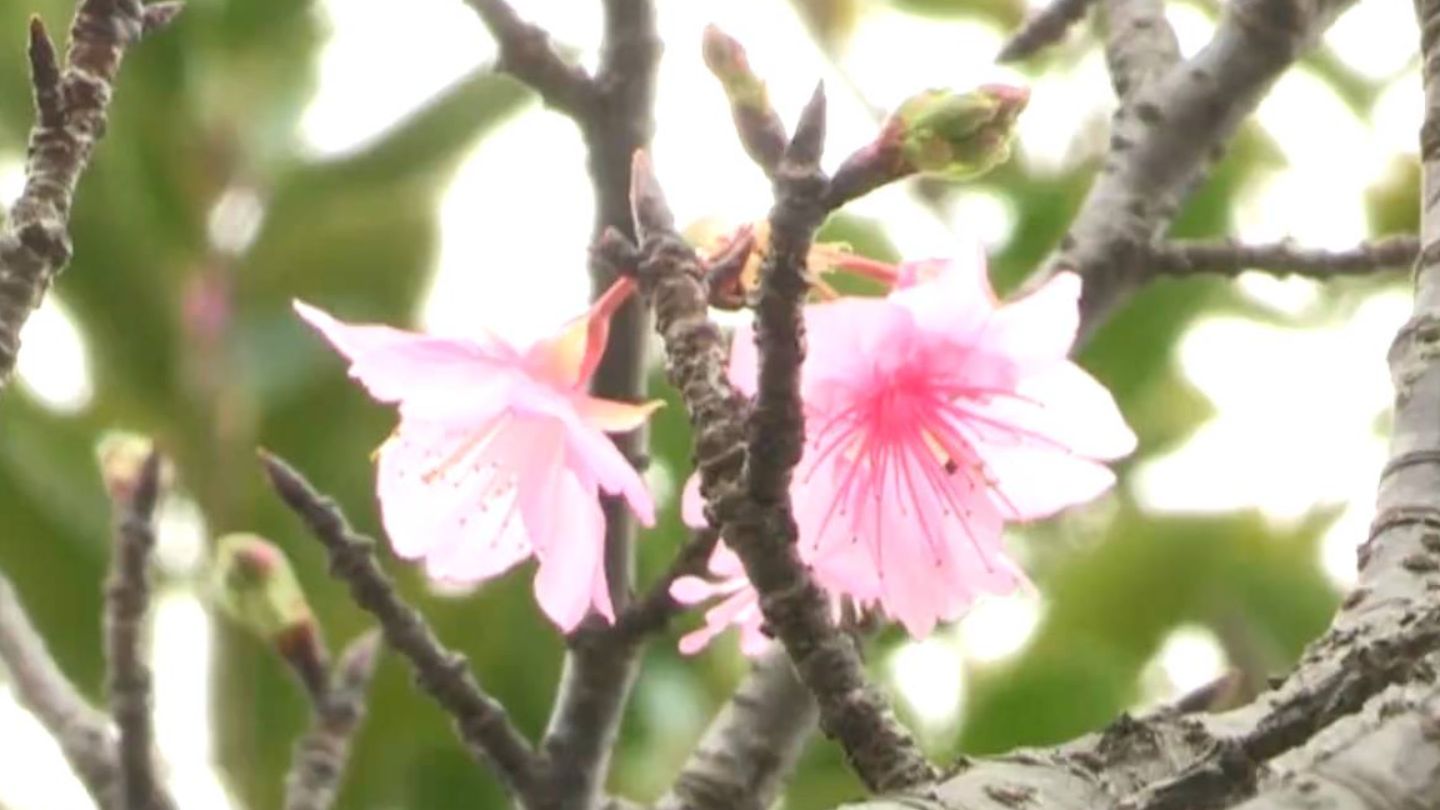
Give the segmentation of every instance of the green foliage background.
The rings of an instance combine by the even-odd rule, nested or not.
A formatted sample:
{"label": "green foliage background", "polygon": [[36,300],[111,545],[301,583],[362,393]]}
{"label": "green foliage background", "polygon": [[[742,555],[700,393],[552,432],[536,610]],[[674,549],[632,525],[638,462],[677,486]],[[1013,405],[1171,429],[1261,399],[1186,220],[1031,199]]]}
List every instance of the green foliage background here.
{"label": "green foliage background", "polygon": [[[101,430],[122,428],[150,433],[174,456],[213,533],[252,530],[274,539],[293,557],[332,640],[347,639],[367,623],[325,573],[322,556],[263,487],[252,457],[255,446],[273,447],[340,499],[360,528],[378,531],[367,452],[389,429],[393,415],[359,395],[320,343],[306,335],[287,309],[291,297],[325,300],[356,317],[403,324],[426,286],[438,236],[435,203],[459,158],[510,115],[534,113],[526,92],[508,79],[480,74],[461,81],[373,143],[342,159],[315,162],[298,157],[295,124],[308,96],[321,32],[313,9],[298,0],[194,0],[174,30],[138,48],[123,71],[109,133],[81,187],[74,216],[75,260],[57,288],[81,324],[92,355],[96,399],[79,415],[59,417],[15,391],[0,400],[0,566],[15,580],[63,666],[92,694],[100,693],[99,584],[106,562],[107,506],[93,467],[93,443]],[[971,674],[962,729],[933,743],[939,753],[986,752],[1061,739],[1102,724],[1135,702],[1142,666],[1177,623],[1199,623],[1260,653],[1258,667],[1281,669],[1324,624],[1337,598],[1319,572],[1315,545],[1331,513],[1278,533],[1257,515],[1161,520],[1142,514],[1121,489],[1110,510],[1057,521],[1027,535],[1032,570],[1051,604],[1032,643],[1013,661]],[[401,664],[386,660],[340,806],[348,808],[500,807],[494,783],[456,746],[443,716],[413,689]],[[1199,311],[1249,308],[1222,281],[1155,284],[1088,346],[1082,361],[1116,392],[1147,454],[1175,445],[1207,415],[1204,400],[1179,377],[1169,359],[1175,339]],[[527,575],[510,576],[463,600],[432,596],[409,568],[391,565],[413,597],[530,734],[542,729],[559,666],[560,641],[532,606]],[[218,757],[234,790],[248,807],[276,807],[291,746],[306,721],[305,702],[278,661],[256,641],[222,629],[217,707]],[[614,788],[641,798],[660,790],[745,665],[730,651],[682,661],[664,639],[651,648],[616,763]],[[1059,177],[1030,177],[1012,163],[983,182],[1012,199],[1020,217],[1013,241],[995,263],[1001,286],[1014,285],[1056,244],[1084,194],[1093,165]],[[39,12],[56,32],[65,30],[71,0],[10,0],[0,5],[0,154],[20,155],[31,118],[22,43],[27,13]],[[1236,189],[1250,173],[1278,160],[1261,132],[1248,128],[1176,228],[1182,235],[1223,235]],[[242,256],[218,255],[208,244],[205,218],[225,188],[253,188],[267,204],[261,232]],[[858,795],[832,745],[813,744],[786,807],[804,810]],[[895,0],[917,14],[980,16],[1012,28],[1024,13],[1019,0]],[[822,42],[836,47],[857,23],[851,2],[796,0]],[[182,303],[199,284],[221,291],[233,303],[229,322],[213,333],[186,324]],[[1412,227],[1414,173],[1372,200],[1372,220],[1390,231]],[[684,414],[673,406],[654,421],[655,454],[682,470],[688,454]],[[1378,90],[1323,53],[1310,61],[1362,111]],[[679,540],[679,521],[669,512],[642,546],[644,575],[657,572]],[[886,243],[867,223],[841,219],[831,233],[883,252]],[[1069,45],[1031,65],[1035,71],[1066,71],[1079,49]],[[1370,282],[1354,282],[1327,292],[1338,311]]]}

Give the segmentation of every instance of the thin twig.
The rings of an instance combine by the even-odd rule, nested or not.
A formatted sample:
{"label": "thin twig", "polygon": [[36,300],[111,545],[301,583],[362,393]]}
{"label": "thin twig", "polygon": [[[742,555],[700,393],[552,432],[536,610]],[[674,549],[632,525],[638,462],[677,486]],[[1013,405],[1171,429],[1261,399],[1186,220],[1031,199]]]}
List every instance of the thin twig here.
{"label": "thin twig", "polygon": [[1229,241],[1203,241],[1163,243],[1152,247],[1148,264],[1150,272],[1162,275],[1187,276],[1202,274],[1218,274],[1233,276],[1250,269],[1279,275],[1294,274],[1320,279],[1354,275],[1366,275],[1385,270],[1403,268],[1413,264],[1419,252],[1419,239],[1413,236],[1405,235],[1381,238],[1347,250],[1333,251],[1300,247],[1290,242],[1259,245],[1244,245]]}
{"label": "thin twig", "polygon": [[20,705],[33,714],[57,742],[64,757],[99,806],[105,810],[119,810],[119,768],[116,760],[115,734],[106,715],[88,702],[62,672],[50,654],[43,639],[30,621],[9,580],[0,573],[0,660],[9,674],[9,682]]}
{"label": "thin twig", "polygon": [[372,630],[355,639],[342,654],[326,694],[314,704],[315,715],[310,729],[297,745],[291,769],[286,781],[285,810],[327,810],[334,804],[348,758],[350,743],[360,726],[366,710],[367,692],[378,662],[381,634]]}
{"label": "thin twig", "polygon": [[1004,63],[1022,60],[1063,39],[1071,27],[1082,19],[1095,0],[1052,0],[1049,4],[1032,14],[1002,48],[996,57],[997,62]]}
{"label": "thin twig", "polygon": [[162,788],[154,758],[151,706],[151,677],[141,646],[150,601],[149,564],[155,543],[153,516],[159,493],[161,456],[153,450],[142,466],[134,484],[115,499],[115,539],[111,570],[105,589],[104,633],[107,670],[106,686],[111,713],[118,728],[119,777],[125,810],[162,810],[176,806]]}
{"label": "thin twig", "polygon": [[814,699],[797,678],[787,655],[780,649],[770,649],[754,663],[753,668],[698,743],[669,792],[656,804],[656,810],[761,810],[772,806],[815,727],[817,711]]}
{"label": "thin twig", "polygon": [[549,34],[543,29],[523,20],[505,0],[467,0],[468,4],[475,10],[499,44],[499,67],[535,90],[549,106],[568,115],[579,118],[590,115],[596,100],[595,84],[582,68],[569,64],[552,47]]}
{"label": "thin twig", "polygon": [[38,16],[30,21],[29,52],[37,118],[29,140],[25,187],[0,230],[0,392],[10,382],[18,355],[21,329],[51,283],[72,257],[68,223],[75,187],[106,127],[108,105],[124,52],[144,34],[162,29],[174,19],[178,10],[171,2],[147,9],[136,0],[81,0],[71,27],[71,41],[66,65],[61,69],[56,52]]}
{"label": "thin twig", "polygon": [[347,582],[354,600],[378,619],[387,642],[412,664],[418,685],[454,718],[458,733],[476,759],[491,766],[512,793],[526,800],[534,790],[540,766],[530,745],[510,721],[504,707],[484,692],[470,671],[465,657],[444,647],[419,612],[403,601],[391,580],[374,560],[373,541],[352,531],[340,510],[331,499],[316,492],[307,481],[278,457],[262,452],[260,457],[272,485],[285,503],[298,515],[330,554],[332,576]]}
{"label": "thin twig", "polygon": [[617,630],[624,634],[642,636],[656,633],[663,629],[674,616],[685,608],[670,595],[670,586],[682,576],[702,574],[719,538],[718,532],[710,528],[694,529],[689,539],[680,549],[665,572],[652,584],[643,597],[634,602],[617,618]]}

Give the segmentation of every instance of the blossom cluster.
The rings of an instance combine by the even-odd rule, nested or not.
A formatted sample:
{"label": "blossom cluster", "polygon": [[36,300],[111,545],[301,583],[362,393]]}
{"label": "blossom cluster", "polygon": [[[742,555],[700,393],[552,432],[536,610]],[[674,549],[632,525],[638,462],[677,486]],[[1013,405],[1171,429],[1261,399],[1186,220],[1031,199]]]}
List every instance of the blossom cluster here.
{"label": "blossom cluster", "polygon": [[[959,615],[981,594],[1008,592],[1026,579],[1002,543],[1005,523],[1045,517],[1105,492],[1115,479],[1105,463],[1131,452],[1136,441],[1107,391],[1068,357],[1078,327],[1079,278],[1061,273],[1038,290],[1007,303],[996,300],[982,254],[888,265],[830,248],[827,263],[881,280],[891,288],[885,296],[834,297],[805,306],[808,354],[800,377],[807,439],[790,491],[802,559],[834,600],[884,612],[918,638]],[[297,301],[297,312],[351,362],[350,371],[378,401],[398,405],[400,424],[378,451],[377,491],[386,532],[398,556],[417,561],[437,580],[474,584],[495,577],[532,557],[539,563],[533,587],[540,608],[568,633],[590,612],[615,619],[604,563],[605,519],[597,500],[600,492],[621,496],[642,524],[653,525],[656,506],[641,477],[606,436],[639,428],[659,403],[630,404],[597,398],[587,393],[615,311],[635,290],[624,278],[557,333],[523,348],[490,334],[477,339],[440,338],[374,325],[351,325]],[[766,644],[757,598],[736,556],[722,542],[709,562],[710,577],[681,577],[671,586],[674,599],[689,605],[720,598],[706,613],[705,626],[681,640],[682,651],[695,652],[726,627],[739,627],[744,650],[753,654]],[[760,361],[751,326],[735,331],[728,373],[737,390],[753,395]],[[687,523],[705,525],[703,504],[693,477],[681,500]]]}

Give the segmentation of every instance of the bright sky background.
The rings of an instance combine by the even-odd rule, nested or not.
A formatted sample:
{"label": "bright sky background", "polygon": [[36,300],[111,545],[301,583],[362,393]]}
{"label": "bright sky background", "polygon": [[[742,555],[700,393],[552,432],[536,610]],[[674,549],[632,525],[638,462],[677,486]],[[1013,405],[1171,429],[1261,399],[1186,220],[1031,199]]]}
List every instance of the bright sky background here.
{"label": "bright sky background", "polygon": [[[1143,504],[1156,511],[1211,512],[1256,506],[1277,522],[1293,521],[1317,504],[1350,504],[1324,543],[1324,568],[1340,586],[1354,580],[1354,544],[1364,536],[1385,446],[1374,427],[1391,402],[1384,349],[1409,310],[1407,295],[1378,294],[1349,317],[1306,329],[1233,316],[1206,317],[1181,340],[1174,361],[1213,405],[1217,414],[1181,447],[1140,467],[1132,484]],[[873,134],[874,113],[949,75],[969,84],[1018,75],[989,65],[1003,34],[981,22],[936,22],[870,4],[837,72],[814,47],[787,4],[764,0],[670,0],[659,4],[665,53],[658,98],[657,166],[680,219],[752,220],[764,212],[769,192],[720,116],[724,99],[698,59],[699,32],[712,21],[743,40],[782,113],[799,109],[820,77],[830,94],[830,155],[842,156]],[[442,201],[443,240],[432,290],[416,321],[429,329],[460,334],[482,325],[518,339],[531,338],[582,308],[586,291],[578,265],[584,255],[592,210],[580,146],[571,123],[550,112],[520,114],[469,155]],[[1363,192],[1383,180],[1397,157],[1414,158],[1421,107],[1411,11],[1405,4],[1370,1],[1343,15],[1324,41],[1339,59],[1388,87],[1364,121],[1308,69],[1288,72],[1259,110],[1259,122],[1282,149],[1286,164],[1246,188],[1233,223],[1237,237],[1258,241],[1287,237],[1321,248],[1353,245],[1367,234]],[[319,5],[331,33],[320,63],[320,87],[302,122],[306,147],[317,156],[340,154],[365,142],[467,71],[493,58],[494,48],[474,14],[458,0],[408,0],[403,15],[388,3],[330,0]],[[162,593],[155,619],[158,740],[184,807],[226,808],[202,717],[208,709],[209,621],[192,592],[178,587]],[[1001,660],[1021,649],[1045,608],[1034,595],[986,601],[955,627],[899,649],[885,664],[898,692],[926,729],[939,732],[957,723],[967,669]],[[1032,102],[1021,120],[1018,158],[1037,172],[1058,172],[1100,149],[1096,133],[1114,105],[1101,54],[1093,49],[1076,68],[1030,80]],[[855,212],[883,220],[894,243],[908,256],[945,254],[967,237],[997,249],[1008,241],[1016,217],[1007,200],[981,192],[968,192],[942,216],[920,205],[902,188],[891,188],[860,201]],[[0,804],[16,810],[78,810],[93,806],[70,777],[54,746],[0,685],[0,761],[15,764],[0,781]],[[63,284],[26,326],[19,378],[30,396],[62,413],[81,411],[92,397],[84,339],[64,311]],[[1182,627],[1163,645],[1146,677],[1150,702],[1203,684],[1224,670],[1224,654],[1208,630]],[[516,0],[515,6],[593,63],[598,3],[573,0]],[[194,505],[177,496],[162,526],[161,563],[179,573],[198,565],[206,531]],[[1245,275],[1238,288],[1281,318],[1315,318],[1319,295],[1313,282]],[[1167,10],[1186,54],[1193,53],[1214,30],[1209,11],[1172,2]],[[217,241],[232,239],[258,216],[257,202],[240,196],[213,213]],[[18,194],[19,166],[0,161],[0,201]],[[374,59],[398,43],[416,43],[402,58]],[[1327,436],[1324,465],[1313,463],[1316,435]],[[525,225],[542,222],[547,236],[537,240]],[[503,279],[506,296],[484,294]]]}

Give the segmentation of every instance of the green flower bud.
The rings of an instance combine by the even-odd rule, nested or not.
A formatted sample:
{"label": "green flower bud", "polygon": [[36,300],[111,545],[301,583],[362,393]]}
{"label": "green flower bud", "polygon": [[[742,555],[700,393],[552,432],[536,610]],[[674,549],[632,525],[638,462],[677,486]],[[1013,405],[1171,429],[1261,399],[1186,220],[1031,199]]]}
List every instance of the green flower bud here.
{"label": "green flower bud", "polygon": [[250,534],[231,534],[218,541],[212,569],[212,588],[217,606],[230,618],[268,642],[281,644],[298,633],[307,634],[314,628],[314,617],[288,560],[278,547],[260,537]]}
{"label": "green flower bud", "polygon": [[[128,501],[133,495],[145,464],[154,451],[154,443],[146,436],[118,431],[111,431],[102,436],[96,447],[96,456],[104,486],[111,499],[118,502]],[[162,492],[173,483],[173,467],[162,458],[161,463],[159,485]]]}
{"label": "green flower bud", "polygon": [[967,93],[933,90],[911,97],[895,111],[886,129],[899,139],[900,150],[906,162],[916,171],[958,180],[978,177],[1008,159],[1016,119],[1028,102],[1029,90],[1003,85],[986,85]]}

